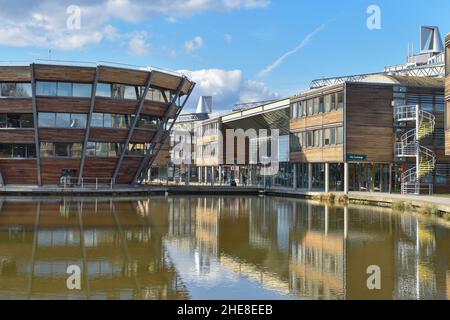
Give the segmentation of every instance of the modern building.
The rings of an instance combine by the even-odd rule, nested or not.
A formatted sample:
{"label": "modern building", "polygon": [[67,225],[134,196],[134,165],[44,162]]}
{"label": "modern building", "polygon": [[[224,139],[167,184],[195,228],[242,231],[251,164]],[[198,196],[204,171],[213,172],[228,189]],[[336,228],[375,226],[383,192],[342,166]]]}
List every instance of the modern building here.
{"label": "modern building", "polygon": [[291,101],[291,152],[290,161],[294,164],[294,188],[325,191],[346,191],[396,192],[411,193],[450,192],[450,157],[444,156],[444,83],[442,79],[425,77],[409,77],[389,75],[372,75],[359,82],[347,82],[312,90],[293,97]]}
{"label": "modern building", "polygon": [[168,134],[194,87],[194,83],[182,75],[158,70],[125,68],[107,65],[84,66],[62,65],[52,63],[21,66],[0,66],[1,95],[0,100],[0,183],[7,184],[44,185],[97,183],[120,184],[135,184],[147,170],[157,159],[158,153],[169,153]]}
{"label": "modern building", "polygon": [[446,48],[446,59],[445,57],[446,65],[446,78],[445,83],[446,109],[446,116],[445,120],[446,132],[446,136],[445,140],[446,146],[446,155],[450,155],[450,34],[448,34],[446,38],[445,44]]}

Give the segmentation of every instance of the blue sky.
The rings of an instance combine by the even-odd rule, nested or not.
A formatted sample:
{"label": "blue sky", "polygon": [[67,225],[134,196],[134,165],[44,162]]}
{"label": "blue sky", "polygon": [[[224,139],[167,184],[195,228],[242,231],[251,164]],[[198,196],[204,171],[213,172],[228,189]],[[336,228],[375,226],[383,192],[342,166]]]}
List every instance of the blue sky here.
{"label": "blue sky", "polygon": [[[262,0],[129,0],[65,1],[43,0],[33,4],[24,0],[9,1],[1,0],[0,22],[0,60],[29,60],[49,57],[49,47],[52,59],[90,61],[107,61],[188,71],[198,85],[189,107],[195,105],[199,94],[213,94],[216,111],[228,109],[235,103],[289,96],[307,88],[312,79],[340,75],[381,71],[385,65],[405,62],[408,41],[419,47],[419,25],[438,25],[443,36],[450,31],[450,1],[437,0],[432,4],[423,0],[318,0],[314,1]],[[381,30],[369,30],[366,26],[368,6],[375,4],[381,8]],[[70,15],[65,11],[72,3],[81,9],[80,29],[67,30],[66,22]],[[303,43],[302,47],[288,56],[268,73],[261,72],[280,58]]]}

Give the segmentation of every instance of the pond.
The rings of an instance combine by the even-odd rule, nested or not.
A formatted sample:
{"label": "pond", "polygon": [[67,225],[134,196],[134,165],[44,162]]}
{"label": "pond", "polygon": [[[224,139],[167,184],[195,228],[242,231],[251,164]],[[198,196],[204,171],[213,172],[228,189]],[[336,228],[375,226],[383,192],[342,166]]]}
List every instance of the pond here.
{"label": "pond", "polygon": [[[397,214],[386,208],[354,206],[332,206],[302,200],[272,197],[179,196],[173,197],[129,198],[0,198],[0,299],[264,299],[450,299],[450,229],[443,221],[407,213]],[[368,279],[373,275],[367,270],[374,266],[379,269],[378,277],[380,288],[369,290]],[[78,287],[74,288],[67,285],[71,280],[78,281]],[[74,265],[80,272],[70,273]]]}

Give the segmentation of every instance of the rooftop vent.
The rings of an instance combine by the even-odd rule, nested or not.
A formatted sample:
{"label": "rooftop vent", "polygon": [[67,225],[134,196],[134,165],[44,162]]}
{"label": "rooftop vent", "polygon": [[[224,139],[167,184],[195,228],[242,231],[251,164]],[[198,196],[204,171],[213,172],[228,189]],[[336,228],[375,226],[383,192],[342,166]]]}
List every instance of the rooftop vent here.
{"label": "rooftop vent", "polygon": [[196,112],[198,114],[211,114],[212,112],[212,96],[200,96],[199,99]]}

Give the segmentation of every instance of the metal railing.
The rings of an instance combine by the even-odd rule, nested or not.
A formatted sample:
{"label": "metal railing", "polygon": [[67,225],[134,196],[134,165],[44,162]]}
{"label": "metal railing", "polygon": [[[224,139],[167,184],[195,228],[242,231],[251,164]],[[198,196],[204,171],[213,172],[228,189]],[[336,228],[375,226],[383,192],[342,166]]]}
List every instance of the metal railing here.
{"label": "metal railing", "polygon": [[108,189],[112,190],[114,185],[114,179],[106,178],[79,178],[81,179],[76,178],[62,177],[58,186],[64,189],[93,189],[97,190],[102,189]]}
{"label": "metal railing", "polygon": [[430,196],[434,194],[434,188],[433,184],[429,184],[411,183],[406,183],[402,185],[402,194],[412,194],[414,195],[429,194]]}

